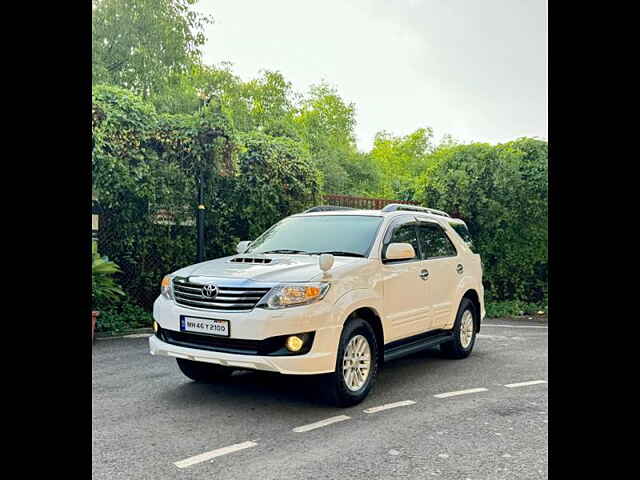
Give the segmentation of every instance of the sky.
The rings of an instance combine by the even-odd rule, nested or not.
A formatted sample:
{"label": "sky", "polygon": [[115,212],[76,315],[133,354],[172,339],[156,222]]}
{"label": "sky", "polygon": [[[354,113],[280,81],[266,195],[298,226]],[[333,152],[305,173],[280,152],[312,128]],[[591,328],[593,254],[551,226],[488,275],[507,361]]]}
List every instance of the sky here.
{"label": "sky", "polygon": [[525,136],[547,139],[547,0],[200,0],[195,9],[213,16],[215,22],[205,28],[207,42],[203,49],[203,60],[207,65],[232,62],[234,72],[245,81],[259,76],[261,70],[280,71],[296,91],[305,92],[310,86],[323,80],[334,86],[345,101],[356,105],[356,143],[361,151],[369,151],[377,132],[385,130],[395,135],[406,135],[421,127],[432,127],[437,142],[447,133],[459,141],[501,143]]}

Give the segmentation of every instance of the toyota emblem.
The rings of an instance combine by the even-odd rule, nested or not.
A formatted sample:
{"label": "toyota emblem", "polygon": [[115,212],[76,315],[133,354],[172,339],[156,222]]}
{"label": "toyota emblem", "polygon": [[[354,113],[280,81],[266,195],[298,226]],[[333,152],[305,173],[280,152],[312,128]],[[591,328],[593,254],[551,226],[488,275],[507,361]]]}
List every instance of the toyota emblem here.
{"label": "toyota emblem", "polygon": [[216,285],[212,283],[205,285],[202,288],[202,296],[206,298],[213,298],[217,295],[218,291],[218,289]]}

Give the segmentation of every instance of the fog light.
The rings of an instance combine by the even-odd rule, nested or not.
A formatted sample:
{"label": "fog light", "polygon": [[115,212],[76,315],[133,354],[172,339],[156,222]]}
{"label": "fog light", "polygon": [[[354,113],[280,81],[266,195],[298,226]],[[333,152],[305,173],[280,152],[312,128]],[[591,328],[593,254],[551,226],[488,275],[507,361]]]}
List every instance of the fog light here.
{"label": "fog light", "polygon": [[154,333],[157,333],[158,331],[158,325],[156,321],[154,319],[153,323],[153,327]]}
{"label": "fog light", "polygon": [[289,336],[286,341],[286,347],[289,351],[294,352],[295,352],[299,351],[302,347],[304,342],[303,341],[300,337],[296,336]]}

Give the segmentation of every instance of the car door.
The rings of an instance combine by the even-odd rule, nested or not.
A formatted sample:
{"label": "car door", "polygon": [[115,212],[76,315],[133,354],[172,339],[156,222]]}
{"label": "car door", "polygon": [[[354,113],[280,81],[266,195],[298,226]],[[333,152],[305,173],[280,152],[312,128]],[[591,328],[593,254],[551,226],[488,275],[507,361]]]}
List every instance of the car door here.
{"label": "car door", "polygon": [[460,275],[458,271],[458,252],[442,227],[438,223],[420,220],[418,223],[419,241],[424,260],[424,267],[428,273],[426,284],[426,294],[430,306],[428,323],[430,329],[439,329],[449,326],[451,317],[456,314],[458,305],[454,305],[457,285]]}
{"label": "car door", "polygon": [[[389,340],[397,340],[426,331],[430,306],[425,295],[425,282],[420,276],[423,268],[417,236],[417,222],[414,217],[399,217],[392,223],[385,234],[381,255],[384,286],[384,306],[385,328],[389,329]],[[385,258],[386,249],[390,243],[408,243],[412,245],[416,253],[416,258],[405,260],[389,260]]]}

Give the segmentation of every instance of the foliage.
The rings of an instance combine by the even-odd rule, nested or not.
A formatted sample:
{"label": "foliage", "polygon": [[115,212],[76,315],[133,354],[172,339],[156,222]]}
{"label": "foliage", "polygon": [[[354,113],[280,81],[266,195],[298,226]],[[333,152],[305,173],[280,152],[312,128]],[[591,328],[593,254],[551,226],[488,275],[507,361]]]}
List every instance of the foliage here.
{"label": "foliage", "polygon": [[151,327],[152,321],[152,315],[146,309],[127,301],[112,304],[104,308],[101,312],[96,323],[96,332],[103,332],[121,333],[133,329]]}
{"label": "foliage", "polygon": [[114,280],[113,275],[119,272],[120,270],[117,264],[107,260],[98,254],[95,242],[92,246],[92,308],[96,308],[98,304],[111,300],[113,300],[124,293]]}
{"label": "foliage", "polygon": [[326,193],[340,193],[352,191],[351,186],[355,178],[351,176],[349,170],[356,159],[361,160],[355,145],[355,105],[345,103],[334,88],[325,83],[311,87],[307,95],[302,99],[300,107],[295,118],[295,124],[309,150],[313,161],[321,171],[323,176],[323,188]]}
{"label": "foliage", "polygon": [[547,301],[547,142],[526,137],[497,146],[480,143],[463,144],[446,134],[436,146],[431,128],[422,128],[401,137],[383,130],[376,135],[371,152],[359,152],[355,144],[356,108],[325,81],[313,86],[305,93],[296,92],[280,72],[265,70],[256,78],[244,81],[234,74],[229,62],[214,66],[202,65],[200,49],[205,41],[203,30],[213,19],[191,10],[198,0],[93,0],[93,53],[92,162],[93,185],[100,207],[100,251],[116,261],[122,270],[112,273],[129,294],[123,302],[101,299],[109,304],[100,320],[101,328],[122,328],[130,324],[145,323],[141,308],[149,308],[158,291],[157,283],[164,273],[194,262],[197,177],[202,176],[205,189],[205,217],[206,253],[209,258],[233,253],[237,240],[254,238],[278,219],[320,202],[322,192],[410,201],[445,210],[466,220],[484,263],[487,310],[496,313],[528,310]]}
{"label": "foliage", "polygon": [[[99,238],[101,250],[118,262],[123,271],[118,278],[133,301],[147,309],[158,294],[158,281],[167,273],[194,262],[195,252],[196,177],[203,171],[206,212],[205,216],[206,254],[209,258],[230,254],[239,239],[254,238],[271,224],[285,216],[319,202],[320,186],[318,173],[309,160],[303,144],[287,137],[273,137],[261,132],[237,133],[221,102],[213,101],[191,115],[158,114],[153,107],[134,95],[117,87],[96,85],[93,94],[93,152],[92,156],[93,188],[98,198],[101,218]],[[157,218],[160,211],[169,213],[169,222]]]}
{"label": "foliage", "polygon": [[439,148],[429,158],[427,167],[417,182],[418,190],[415,198],[424,205],[442,209],[466,221],[484,265],[484,281],[488,300],[523,300],[535,302],[543,301],[547,294],[548,168],[548,144],[542,140],[523,138],[495,146],[480,143]]}
{"label": "foliage", "polygon": [[172,75],[179,74],[200,63],[201,54],[200,47],[206,42],[202,29],[213,20],[209,17],[198,13],[189,8],[198,0],[93,0],[92,31],[92,76],[94,84],[105,83],[122,86],[145,97],[161,89]]}
{"label": "foliage", "polygon": [[485,306],[486,310],[486,316],[489,318],[500,318],[527,315],[537,315],[539,314],[548,315],[548,303],[544,301],[540,303],[534,303],[518,300],[509,300],[505,301],[487,301]]}
{"label": "foliage", "polygon": [[377,195],[384,198],[392,198],[404,201],[411,200],[415,194],[415,178],[426,168],[429,154],[433,149],[432,141],[433,135],[431,128],[421,128],[406,136],[398,137],[384,131],[380,132],[376,135],[370,155],[381,176],[384,180],[380,186]]}

